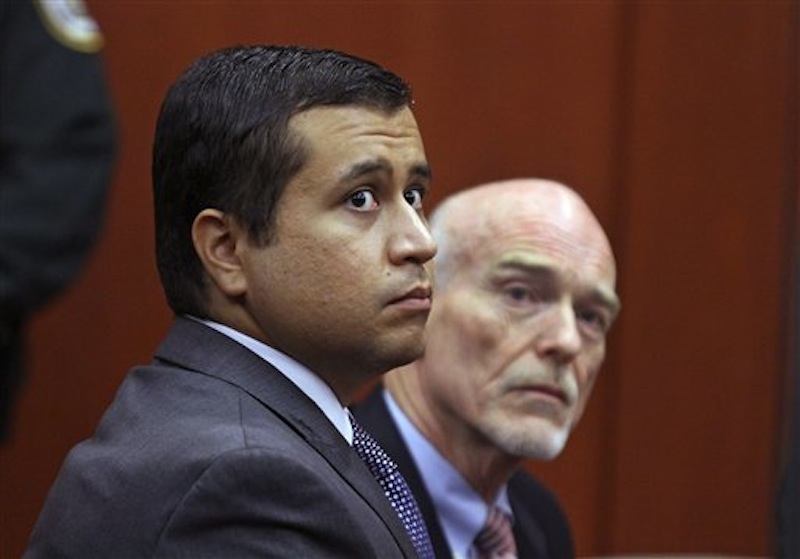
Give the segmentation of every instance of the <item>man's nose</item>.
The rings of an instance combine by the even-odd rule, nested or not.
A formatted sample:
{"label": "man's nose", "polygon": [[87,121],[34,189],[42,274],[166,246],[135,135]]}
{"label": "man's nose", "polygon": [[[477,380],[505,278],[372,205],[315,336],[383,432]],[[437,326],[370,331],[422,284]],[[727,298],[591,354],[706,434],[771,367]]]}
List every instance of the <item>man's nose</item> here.
{"label": "man's nose", "polygon": [[430,233],[427,223],[423,215],[404,201],[396,212],[393,220],[389,243],[389,258],[392,263],[398,265],[408,262],[423,264],[433,258],[437,250],[437,245]]}
{"label": "man's nose", "polygon": [[582,344],[582,339],[578,327],[575,310],[569,301],[561,301],[549,308],[545,319],[540,324],[541,329],[537,336],[537,345],[536,350],[540,357],[547,357],[563,362],[573,359],[580,351]]}

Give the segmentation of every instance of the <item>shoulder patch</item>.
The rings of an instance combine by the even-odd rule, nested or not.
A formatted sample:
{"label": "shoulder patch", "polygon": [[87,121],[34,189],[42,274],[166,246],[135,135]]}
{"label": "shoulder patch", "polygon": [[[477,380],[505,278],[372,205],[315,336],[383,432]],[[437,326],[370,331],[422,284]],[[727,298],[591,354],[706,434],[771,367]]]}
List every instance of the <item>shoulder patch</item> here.
{"label": "shoulder patch", "polygon": [[91,53],[99,51],[103,45],[103,38],[98,25],[90,15],[83,0],[32,0],[35,6],[42,22],[47,31],[58,41],[71,49],[83,52]]}

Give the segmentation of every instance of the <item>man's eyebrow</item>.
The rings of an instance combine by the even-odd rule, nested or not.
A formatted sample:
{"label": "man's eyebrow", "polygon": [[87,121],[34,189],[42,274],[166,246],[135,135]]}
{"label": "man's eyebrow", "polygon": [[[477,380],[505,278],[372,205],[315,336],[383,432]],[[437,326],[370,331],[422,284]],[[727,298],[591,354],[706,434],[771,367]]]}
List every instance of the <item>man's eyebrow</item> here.
{"label": "man's eyebrow", "polygon": [[410,176],[414,176],[425,179],[429,181],[432,179],[432,171],[430,166],[426,163],[421,163],[412,166],[409,173]]}
{"label": "man's eyebrow", "polygon": [[391,165],[386,161],[381,159],[379,160],[368,160],[357,163],[348,170],[342,178],[346,181],[350,181],[375,172],[385,172],[391,174],[392,170]]}
{"label": "man's eyebrow", "polygon": [[517,255],[511,255],[500,259],[497,263],[497,268],[504,270],[517,270],[532,275],[554,277],[555,273],[550,264],[533,257],[527,257],[523,258]]}
{"label": "man's eyebrow", "polygon": [[619,298],[616,293],[612,290],[602,288],[598,288],[592,291],[594,297],[611,312],[613,317],[617,315],[621,309],[621,303]]}
{"label": "man's eyebrow", "polygon": [[[548,263],[539,261],[534,259],[513,257],[502,258],[498,263],[498,268],[505,270],[511,269],[520,271],[529,275],[549,279],[556,280],[557,275]],[[618,314],[621,308],[621,303],[619,298],[615,292],[609,287],[602,285],[591,288],[589,296],[607,308],[614,315]]]}
{"label": "man's eyebrow", "polygon": [[[390,163],[384,159],[376,159],[363,161],[352,166],[345,174],[342,178],[343,181],[351,181],[375,172],[384,172],[390,175],[394,173],[394,169]],[[412,166],[409,171],[409,176],[413,176],[430,180],[432,176],[430,166],[426,163],[419,163]]]}

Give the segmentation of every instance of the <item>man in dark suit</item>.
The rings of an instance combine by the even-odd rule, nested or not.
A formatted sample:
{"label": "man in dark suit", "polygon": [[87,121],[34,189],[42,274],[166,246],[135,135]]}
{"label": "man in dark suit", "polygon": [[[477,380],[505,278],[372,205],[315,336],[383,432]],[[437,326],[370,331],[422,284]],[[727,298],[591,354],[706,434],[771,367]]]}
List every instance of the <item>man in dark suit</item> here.
{"label": "man in dark suit", "polygon": [[476,557],[565,558],[575,556],[568,521],[552,493],[521,468],[525,459],[549,460],[558,455],[581,415],[604,357],[606,335],[620,307],[615,290],[615,263],[608,239],[590,210],[573,190],[552,181],[520,179],[484,185],[458,193],[446,200],[432,215],[431,228],[438,245],[434,303],[428,322],[426,352],[417,361],[385,375],[384,384],[354,409],[354,415],[394,458],[421,506],[437,556]]}
{"label": "man in dark suit", "polygon": [[32,316],[70,285],[82,269],[102,227],[116,146],[116,131],[101,58],[102,35],[80,0],[22,0],[0,3],[0,443],[11,439],[16,398],[24,380],[26,328]]}
{"label": "man in dark suit", "polygon": [[385,371],[419,357],[423,347],[423,329],[430,307],[429,262],[436,250],[421,211],[430,176],[407,85],[400,78],[370,62],[337,52],[291,47],[253,46],[226,49],[201,58],[172,86],[162,106],[156,130],[153,169],[158,267],[168,302],[178,317],[151,364],[131,370],[93,437],[71,450],[52,488],[30,540],[27,557],[412,557],[427,556],[424,523],[413,524],[415,507],[395,509],[394,494],[371,475],[372,464],[361,460],[360,429],[351,423],[346,406],[360,386]]}

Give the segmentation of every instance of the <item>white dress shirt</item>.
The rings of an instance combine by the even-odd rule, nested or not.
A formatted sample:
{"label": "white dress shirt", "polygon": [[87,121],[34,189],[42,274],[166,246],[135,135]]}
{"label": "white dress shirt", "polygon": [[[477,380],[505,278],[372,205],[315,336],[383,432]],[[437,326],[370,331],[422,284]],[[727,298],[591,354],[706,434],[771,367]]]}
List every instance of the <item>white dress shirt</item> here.
{"label": "white dress shirt", "polygon": [[225,325],[209,320],[190,317],[210,327],[242,345],[269,363],[291,381],[318,406],[323,413],[347,441],[352,446],[353,433],[348,412],[341,404],[332,389],[319,377],[307,368],[289,356],[251,337]]}
{"label": "white dress shirt", "polygon": [[[489,508],[483,499],[462,476],[419,431],[397,404],[389,392],[384,389],[383,394],[389,411],[399,430],[421,475],[424,484],[434,503],[440,523],[454,559],[472,559],[478,556],[472,543],[488,517]],[[513,515],[507,493],[507,486],[503,485],[494,504],[513,519]]]}

